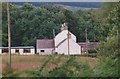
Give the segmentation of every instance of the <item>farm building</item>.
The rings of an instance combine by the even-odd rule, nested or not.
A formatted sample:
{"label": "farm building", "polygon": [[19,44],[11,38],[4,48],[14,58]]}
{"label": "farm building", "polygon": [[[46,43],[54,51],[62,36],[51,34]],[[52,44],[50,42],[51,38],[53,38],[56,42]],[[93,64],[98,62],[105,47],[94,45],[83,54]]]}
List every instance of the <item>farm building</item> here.
{"label": "farm building", "polygon": [[81,46],[82,50],[81,49],[82,54],[84,54],[88,51],[86,50],[95,49],[99,46],[100,43],[98,42],[90,42],[86,44],[86,42],[79,42],[78,44]]}
{"label": "farm building", "polygon": [[39,55],[43,55],[52,54],[53,53],[54,45],[54,40],[52,39],[40,39],[42,40],[37,40],[37,45],[36,43],[37,47],[37,53],[41,54]]}
{"label": "farm building", "polygon": [[[32,46],[22,46],[24,47],[21,46],[19,47],[11,47],[11,54],[15,54],[26,55],[30,55],[35,54],[35,48]],[[0,54],[3,54],[8,53],[8,47],[0,47]]]}
{"label": "farm building", "polygon": [[36,45],[37,49],[37,53],[42,54],[40,55],[51,54],[57,52],[58,54],[62,54],[66,55],[70,54],[71,55],[80,55],[81,53],[81,46],[77,43],[76,42],[76,36],[69,31],[68,30],[67,24],[65,22],[63,25],[62,23],[61,32],[60,33],[56,35],[54,39],[38,39]]}

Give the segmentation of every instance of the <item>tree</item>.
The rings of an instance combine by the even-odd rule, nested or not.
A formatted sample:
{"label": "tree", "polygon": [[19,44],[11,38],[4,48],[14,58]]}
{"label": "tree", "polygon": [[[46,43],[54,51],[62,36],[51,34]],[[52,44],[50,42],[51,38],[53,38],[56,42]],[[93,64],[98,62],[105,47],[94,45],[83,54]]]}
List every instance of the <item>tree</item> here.
{"label": "tree", "polygon": [[[74,12],[64,9],[64,7],[54,6],[49,6],[35,7],[29,3],[25,3],[23,6],[19,6],[11,4],[10,13],[11,11],[11,26],[12,42],[12,46],[29,45],[33,45],[35,46],[37,38],[38,39],[44,39],[44,38],[48,39],[52,39],[53,37],[53,35],[52,30],[55,29],[55,33],[57,34],[60,32],[61,24],[62,24],[67,21],[69,29],[77,38],[78,43],[79,42],[81,41],[85,41],[85,32],[86,26],[89,30],[88,31],[88,37],[90,41],[93,41],[94,39],[94,34],[97,34],[97,36],[95,37],[99,36],[99,22],[95,20],[96,15],[95,17],[93,11],[94,10],[80,10],[76,12]],[[7,22],[5,10],[4,8],[3,10],[3,34],[3,46],[7,46],[7,29],[6,31],[7,26],[5,25],[7,25],[6,21]],[[98,40],[100,39],[96,38],[96,41],[100,41]],[[4,5],[3,5],[3,8],[6,6]],[[95,11],[97,11],[96,9]]]}
{"label": "tree", "polygon": [[119,15],[120,11],[120,2],[118,3],[116,3],[116,4],[112,9],[111,11],[106,18],[105,17],[101,24],[102,31],[102,35],[101,35],[103,43],[102,43],[100,47],[100,51],[99,54],[103,56],[115,58],[117,58],[117,57],[119,54],[118,50],[119,50],[118,40],[119,40],[118,28],[120,25],[120,21],[119,23],[120,19],[120,13]]}

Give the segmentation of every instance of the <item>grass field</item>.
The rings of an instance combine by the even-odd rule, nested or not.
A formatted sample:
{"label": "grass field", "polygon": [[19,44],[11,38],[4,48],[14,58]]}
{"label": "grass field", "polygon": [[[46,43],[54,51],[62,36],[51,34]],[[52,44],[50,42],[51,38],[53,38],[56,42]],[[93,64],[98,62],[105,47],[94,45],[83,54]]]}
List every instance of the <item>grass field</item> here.
{"label": "grass field", "polygon": [[[35,55],[23,56],[21,55],[12,55],[12,67],[14,71],[15,74],[16,72],[17,76],[30,76],[26,73],[30,70],[39,69],[42,67],[44,68],[43,71],[47,71],[45,72],[52,70],[57,67],[59,67],[67,61],[69,57],[68,56],[60,55],[43,56]],[[91,68],[93,68],[98,64],[99,60],[97,58],[85,57],[79,56],[75,56],[76,60],[77,63],[88,62],[88,64],[89,64]],[[2,55],[2,68],[4,73],[6,69],[6,67],[8,67],[8,64],[7,64],[9,61],[9,55]]]}

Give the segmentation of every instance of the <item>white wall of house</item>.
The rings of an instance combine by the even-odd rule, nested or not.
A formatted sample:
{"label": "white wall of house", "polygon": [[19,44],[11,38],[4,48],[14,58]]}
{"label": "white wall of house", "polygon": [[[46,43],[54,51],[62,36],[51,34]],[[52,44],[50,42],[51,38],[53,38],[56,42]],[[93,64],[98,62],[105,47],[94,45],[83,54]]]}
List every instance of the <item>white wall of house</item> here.
{"label": "white wall of house", "polygon": [[[51,55],[52,54],[53,48],[40,48],[42,49],[37,49],[37,53],[39,53],[39,55]],[[41,52],[41,50],[44,50],[44,52]]]}
{"label": "white wall of house", "polygon": [[15,54],[15,49],[11,49],[11,54]]}
{"label": "white wall of house", "polygon": [[23,53],[23,49],[19,49],[19,54],[21,55]]}
{"label": "white wall of house", "polygon": [[[74,40],[70,39],[69,40],[69,51],[70,55],[80,55],[81,53],[81,46],[78,45]],[[59,54],[63,54],[68,55],[68,38],[67,40],[63,42],[59,47],[58,45],[58,49],[57,47],[56,50],[58,53]]]}
{"label": "white wall of house", "polygon": [[0,49],[0,54],[2,54],[2,49]]}
{"label": "white wall of house", "polygon": [[[63,31],[59,33],[59,34],[55,36],[55,46],[56,46],[62,41],[67,38],[68,30],[63,30]],[[71,39],[73,39],[76,43],[76,36],[74,35],[70,32],[69,32],[71,35]]]}
{"label": "white wall of house", "polygon": [[35,49],[31,49],[31,54],[35,54]]}

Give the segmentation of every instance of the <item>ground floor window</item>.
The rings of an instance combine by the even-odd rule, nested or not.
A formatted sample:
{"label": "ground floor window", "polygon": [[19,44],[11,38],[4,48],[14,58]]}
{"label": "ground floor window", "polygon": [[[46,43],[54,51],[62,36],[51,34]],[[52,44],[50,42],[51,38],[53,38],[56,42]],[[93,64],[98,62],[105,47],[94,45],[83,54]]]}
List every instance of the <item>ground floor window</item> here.
{"label": "ground floor window", "polygon": [[8,49],[6,48],[4,49],[2,49],[2,53],[8,53]]}
{"label": "ground floor window", "polygon": [[15,49],[15,52],[18,53],[19,53],[19,49]]}
{"label": "ground floor window", "polygon": [[27,49],[24,49],[24,53],[30,53],[30,49],[29,48],[25,48]]}
{"label": "ground floor window", "polygon": [[40,50],[41,52],[45,52],[45,50]]}

